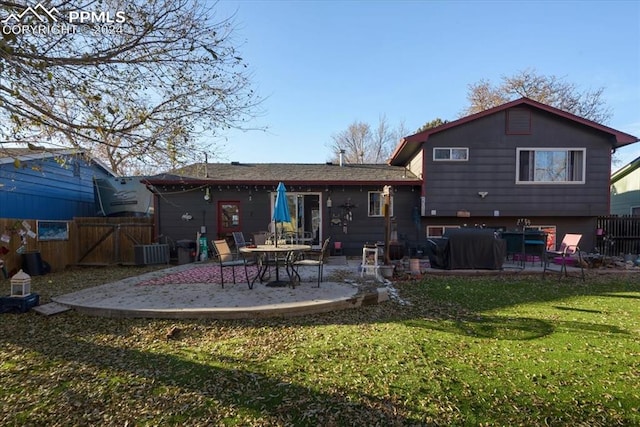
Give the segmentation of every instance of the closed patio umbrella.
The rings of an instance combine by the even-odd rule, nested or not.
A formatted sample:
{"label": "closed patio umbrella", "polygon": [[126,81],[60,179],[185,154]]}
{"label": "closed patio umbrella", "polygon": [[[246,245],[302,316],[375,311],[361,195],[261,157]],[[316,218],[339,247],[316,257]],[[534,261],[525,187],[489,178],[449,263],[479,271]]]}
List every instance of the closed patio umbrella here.
{"label": "closed patio umbrella", "polygon": [[278,183],[277,190],[276,199],[272,218],[275,226],[274,231],[275,245],[277,246],[278,239],[277,230],[277,222],[291,222],[291,219],[288,206],[285,185],[281,182]]}

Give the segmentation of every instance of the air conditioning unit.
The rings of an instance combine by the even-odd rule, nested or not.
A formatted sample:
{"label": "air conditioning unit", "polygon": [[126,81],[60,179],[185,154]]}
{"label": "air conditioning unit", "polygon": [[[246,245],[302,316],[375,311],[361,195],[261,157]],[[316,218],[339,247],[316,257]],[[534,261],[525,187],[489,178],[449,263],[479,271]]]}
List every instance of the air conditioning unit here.
{"label": "air conditioning unit", "polygon": [[168,264],[170,260],[170,252],[168,244],[154,244],[150,245],[138,245],[134,246],[135,264],[139,265],[164,264]]}

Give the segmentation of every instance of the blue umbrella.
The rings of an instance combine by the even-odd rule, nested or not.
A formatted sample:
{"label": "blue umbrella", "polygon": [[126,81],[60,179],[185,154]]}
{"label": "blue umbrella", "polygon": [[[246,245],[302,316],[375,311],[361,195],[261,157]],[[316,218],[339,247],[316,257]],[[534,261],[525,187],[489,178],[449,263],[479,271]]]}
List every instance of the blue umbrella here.
{"label": "blue umbrella", "polygon": [[281,181],[277,187],[277,191],[275,204],[272,218],[275,223],[275,245],[277,246],[278,237],[277,234],[277,222],[291,222],[291,219],[288,206],[286,194],[286,189],[283,183]]}

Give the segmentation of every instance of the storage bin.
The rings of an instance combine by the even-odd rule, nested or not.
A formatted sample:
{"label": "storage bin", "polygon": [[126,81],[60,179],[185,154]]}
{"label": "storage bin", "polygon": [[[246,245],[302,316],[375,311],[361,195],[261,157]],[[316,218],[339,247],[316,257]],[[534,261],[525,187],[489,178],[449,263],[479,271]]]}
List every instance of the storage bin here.
{"label": "storage bin", "polygon": [[0,297],[0,313],[24,313],[28,311],[39,304],[39,295],[36,293],[30,293],[29,295],[22,297]]}

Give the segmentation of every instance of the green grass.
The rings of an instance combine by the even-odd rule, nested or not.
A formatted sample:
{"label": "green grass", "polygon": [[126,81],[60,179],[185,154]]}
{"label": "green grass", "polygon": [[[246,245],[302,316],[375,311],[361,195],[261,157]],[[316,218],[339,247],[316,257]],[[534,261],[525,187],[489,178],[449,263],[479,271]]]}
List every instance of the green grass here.
{"label": "green grass", "polygon": [[[381,305],[300,318],[233,321],[182,321],[90,318],[73,312],[47,317],[32,313],[0,315],[0,425],[309,425],[381,425],[640,425],[640,275],[590,276],[585,283],[575,280],[543,280],[538,276],[458,277],[429,277],[425,281],[395,284],[407,305],[392,301]],[[34,278],[33,289],[48,298],[50,280],[75,289],[100,278],[100,269],[90,269]],[[176,340],[166,340],[166,331],[174,325],[182,329]],[[123,269],[119,275],[131,274],[131,270]]]}

